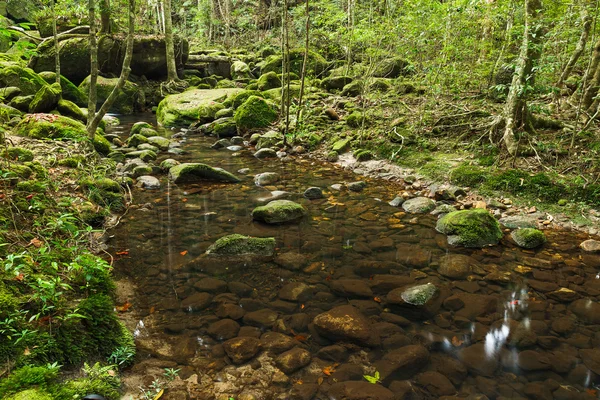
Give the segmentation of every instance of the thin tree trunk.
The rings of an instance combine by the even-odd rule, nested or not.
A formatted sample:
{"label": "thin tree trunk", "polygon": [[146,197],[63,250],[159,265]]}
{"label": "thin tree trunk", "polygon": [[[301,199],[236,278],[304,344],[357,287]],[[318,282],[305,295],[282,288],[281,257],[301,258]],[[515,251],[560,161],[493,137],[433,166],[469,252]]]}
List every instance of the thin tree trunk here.
{"label": "thin tree trunk", "polygon": [[[281,67],[282,65],[282,76],[281,99],[281,106],[280,115],[282,118],[285,114],[285,100],[284,96],[285,94],[286,70],[286,63],[285,40],[286,10],[287,4],[282,4],[282,12],[281,19],[282,17],[281,30],[281,46],[282,62]],[[283,1],[286,2],[286,0]]]}
{"label": "thin tree trunk", "polygon": [[533,65],[537,58],[539,58],[541,52],[538,45],[542,36],[540,28],[532,28],[538,16],[541,6],[540,0],[525,0],[525,25],[522,44],[519,57],[517,62],[516,69],[508,95],[504,110],[505,129],[503,136],[503,141],[510,155],[516,155],[518,148],[518,139],[516,133],[518,128],[526,123],[527,113],[524,91],[526,85],[533,83]]}
{"label": "thin tree trunk", "polygon": [[163,6],[165,26],[165,39],[166,49],[167,71],[167,78],[168,82],[178,81],[179,79],[177,75],[174,46],[173,32],[171,10],[171,0],[163,0]]}
{"label": "thin tree trunk", "polygon": [[51,12],[53,20],[52,24],[54,41],[55,59],[55,63],[56,81],[60,86],[60,56],[58,36],[57,27],[57,17],[55,11],[55,0],[51,0]]}
{"label": "thin tree trunk", "polygon": [[[135,25],[135,0],[129,0],[128,6],[128,34],[126,42],[126,51],[121,71],[118,82],[102,105],[99,111],[93,115],[90,122],[90,113],[88,116],[88,135],[92,140],[100,122],[113,104],[123,87],[131,71],[130,66],[133,53],[133,49]],[[90,17],[90,22],[93,23]]]}
{"label": "thin tree trunk", "polygon": [[585,3],[581,4],[582,8],[581,15],[582,27],[582,31],[578,42],[576,46],[575,50],[568,61],[563,70],[556,85],[559,88],[561,88],[564,82],[570,75],[574,66],[584,51],[588,40],[592,24],[592,19],[589,13],[587,5]]}
{"label": "thin tree trunk", "polygon": [[306,70],[308,57],[309,47],[309,39],[310,19],[309,4],[309,0],[306,0],[306,23],[305,30],[306,28],[305,47],[304,55],[301,74],[301,85],[300,90],[299,101],[296,116],[296,128],[298,128],[300,121],[301,112],[303,108],[303,98],[305,86]]}
{"label": "thin tree trunk", "polygon": [[503,60],[506,48],[510,41],[510,37],[513,26],[514,20],[514,11],[513,2],[511,2],[511,6],[509,16],[508,14],[506,25],[504,39],[500,51],[490,74],[487,89],[489,90],[492,85],[493,80],[495,74],[498,69],[499,65]]}
{"label": "thin tree trunk", "polygon": [[87,129],[90,140],[94,138],[96,130],[91,128],[96,113],[97,91],[98,65],[98,48],[96,34],[95,0],[88,0],[90,32],[89,34],[90,42],[90,84],[88,100],[88,106]]}
{"label": "thin tree trunk", "polygon": [[101,26],[100,33],[107,34],[111,33],[111,19],[110,4],[110,0],[101,0],[100,7],[100,12]]}

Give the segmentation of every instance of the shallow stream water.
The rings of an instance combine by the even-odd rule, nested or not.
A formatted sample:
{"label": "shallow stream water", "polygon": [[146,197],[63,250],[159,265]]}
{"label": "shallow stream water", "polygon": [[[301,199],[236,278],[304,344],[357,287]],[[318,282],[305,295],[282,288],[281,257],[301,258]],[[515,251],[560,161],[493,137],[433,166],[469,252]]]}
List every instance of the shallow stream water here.
{"label": "shallow stream water", "polygon": [[[143,375],[145,366],[178,367],[182,379],[193,377],[183,398],[288,399],[330,399],[347,389],[330,389],[340,382],[362,381],[380,371],[385,374],[386,361],[406,363],[375,385],[386,387],[400,399],[454,396],[477,398],[585,399],[596,398],[600,359],[600,256],[581,252],[578,244],[588,236],[566,231],[545,231],[549,243],[534,251],[519,249],[506,234],[500,245],[479,250],[448,247],[445,236],[434,231],[436,216],[407,214],[387,203],[406,189],[400,184],[363,177],[308,158],[257,160],[248,149],[237,153],[209,148],[215,139],[189,134],[182,144],[183,155],[160,154],[159,159],[174,158],[182,162],[200,162],[226,169],[242,179],[242,183],[174,185],[161,175],[161,190],[133,190],[134,202],[145,206],[128,211],[108,242],[112,254],[128,252],[115,259],[115,275],[134,282],[136,289],[130,312],[135,318],[139,363],[132,369]],[[276,260],[238,265],[223,263],[214,273],[206,274],[197,258],[217,239],[230,233],[277,238]],[[364,346],[341,337],[336,341],[320,336],[312,324],[314,317],[335,307],[350,304],[367,317],[369,336],[380,338],[374,346]],[[291,199],[305,206],[309,216],[294,224],[268,225],[252,221],[251,212],[276,190],[291,192]],[[421,309],[403,309],[387,302],[388,293],[395,288],[434,283],[440,290],[436,301]],[[263,351],[240,366],[226,356],[221,342],[239,335],[260,338]],[[282,373],[276,367],[278,354],[294,345],[310,351],[311,363],[294,372]],[[453,280],[438,273],[440,262],[447,262],[450,255],[455,263],[470,264],[472,273]],[[253,176],[263,172],[277,172],[281,179],[269,187],[258,187]],[[331,185],[362,180],[368,185],[361,193],[333,189]],[[126,134],[132,122],[146,120],[155,123],[150,114],[126,118],[113,132]],[[307,200],[301,194],[310,186],[323,188],[325,199]],[[277,347],[270,331],[288,336],[292,341]],[[191,306],[199,293],[208,293],[199,307]],[[385,398],[387,392],[372,391],[370,399]],[[303,288],[300,297],[290,292],[299,287]],[[424,347],[428,354],[418,353]]]}

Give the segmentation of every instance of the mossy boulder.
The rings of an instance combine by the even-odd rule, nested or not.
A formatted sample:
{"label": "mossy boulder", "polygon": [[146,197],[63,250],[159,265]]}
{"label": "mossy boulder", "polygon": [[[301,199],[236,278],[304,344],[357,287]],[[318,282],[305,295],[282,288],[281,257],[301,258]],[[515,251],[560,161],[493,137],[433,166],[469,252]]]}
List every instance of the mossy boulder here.
{"label": "mossy boulder", "polygon": [[57,104],[56,107],[57,110],[61,115],[69,117],[79,121],[83,123],[87,122],[86,116],[82,110],[74,102],[64,99],[60,99]]}
{"label": "mossy boulder", "polygon": [[238,60],[239,61],[234,61],[231,66],[230,72],[232,77],[232,79],[236,80],[239,79],[247,79],[251,77],[252,77],[251,70],[250,72],[250,67],[245,62]]}
{"label": "mossy boulder", "polygon": [[234,115],[234,119],[237,126],[241,131],[244,131],[256,128],[264,128],[269,126],[278,119],[278,114],[274,107],[268,103],[265,99],[257,96],[251,96],[237,109]]}
{"label": "mossy boulder", "polygon": [[3,157],[13,160],[24,162],[29,161],[33,161],[34,157],[34,153],[31,150],[19,147],[9,147],[2,152]]}
{"label": "mossy boulder", "polygon": [[350,144],[350,138],[346,138],[338,140],[332,144],[332,151],[338,153],[340,153],[348,149],[348,148]]}
{"label": "mossy boulder", "polygon": [[151,137],[147,137],[148,143],[159,148],[159,149],[164,151],[169,149],[170,142],[169,139],[159,136],[149,136]]}
{"label": "mossy boulder", "polygon": [[348,115],[345,120],[346,120],[346,124],[350,127],[354,128],[358,128],[362,126],[366,120],[365,115],[359,111],[354,111]]}
{"label": "mossy boulder", "polygon": [[[318,53],[309,50],[306,70],[309,75],[317,75],[322,73],[327,67],[327,61]],[[276,54],[268,57],[256,65],[260,67],[262,75],[272,71],[278,73],[282,72],[282,54]],[[304,57],[304,49],[292,49],[289,54],[290,66],[290,71],[298,75],[301,74]]]}
{"label": "mossy boulder", "polygon": [[169,178],[175,183],[194,183],[205,180],[210,180],[214,181],[235,183],[241,181],[236,176],[220,168],[208,166],[208,165],[200,163],[183,163],[169,169]]}
{"label": "mossy boulder", "polygon": [[350,84],[353,80],[350,76],[331,76],[326,78],[321,81],[321,87],[329,91],[334,90],[339,90],[343,89],[346,85]]}
{"label": "mossy boulder", "polygon": [[[87,93],[80,91],[78,87],[65,77],[61,74],[60,81],[60,85],[62,89],[62,97],[63,99],[71,101],[81,107],[87,107],[88,98]],[[52,71],[43,71],[38,74],[43,79],[49,84],[56,83],[56,73]]]}
{"label": "mossy boulder", "polygon": [[5,87],[0,89],[0,97],[3,102],[8,102],[14,98],[15,97],[21,94],[21,89],[17,87],[13,87],[9,86],[10,87]]}
{"label": "mossy boulder", "polygon": [[[138,85],[130,81],[126,81],[122,89],[119,93],[111,108],[111,111],[121,114],[131,114],[142,109],[145,103],[144,94]],[[119,79],[117,78],[106,78],[99,76],[97,82],[97,102],[100,106],[108,97],[117,84]],[[79,90],[85,93],[89,93],[90,82],[90,78],[88,75],[79,86]]]}
{"label": "mossy boulder", "polygon": [[154,130],[154,128],[150,123],[144,122],[137,122],[132,125],[132,126],[130,130],[130,136],[140,133],[142,129],[150,129]]}
{"label": "mossy boulder", "polygon": [[82,140],[86,138],[87,134],[85,126],[80,122],[64,116],[39,113],[41,114],[30,114],[24,117],[22,121],[16,126],[14,131],[17,135],[31,137],[37,139],[63,139]]}
{"label": "mossy boulder", "polygon": [[103,155],[107,155],[110,153],[111,149],[111,143],[103,136],[99,134],[95,134],[92,144],[97,152]]}
{"label": "mossy boulder", "polygon": [[56,106],[61,97],[62,91],[61,86],[57,83],[50,85],[45,85],[40,88],[34,97],[32,101],[29,106],[29,113],[44,113],[53,110]]}
{"label": "mossy boulder", "polygon": [[191,89],[181,93],[167,96],[160,102],[156,113],[158,123],[166,127],[179,126],[188,126],[193,123],[200,122],[201,124],[214,121],[216,112],[226,107],[221,102],[225,101],[228,97],[238,93],[241,89]]}
{"label": "mossy boulder", "polygon": [[11,86],[12,87],[18,87],[21,91],[21,95],[35,95],[43,86],[48,86],[45,80],[44,80],[36,73],[32,69],[19,66],[9,66],[4,68],[0,69],[0,84],[5,87]]}
{"label": "mossy boulder", "polygon": [[305,216],[307,212],[303,206],[290,200],[274,200],[263,206],[256,207],[252,212],[253,219],[270,224],[278,224],[297,220]]}
{"label": "mossy boulder", "polygon": [[141,144],[146,143],[148,143],[148,138],[145,136],[138,133],[132,135],[128,138],[126,143],[128,147],[137,147]]}
{"label": "mossy boulder", "polygon": [[223,79],[217,82],[216,88],[236,88],[236,83],[233,81],[229,79]]}
{"label": "mossy boulder", "polygon": [[17,96],[10,101],[9,106],[14,108],[22,112],[28,112],[29,108],[29,106],[33,100],[35,96],[33,95],[30,95],[26,96]]}
{"label": "mossy boulder", "polygon": [[16,117],[18,117],[22,116],[22,112],[19,110],[11,106],[3,104],[0,104],[0,122],[5,123]]}
{"label": "mossy boulder", "polygon": [[531,228],[524,228],[516,230],[511,233],[511,237],[515,242],[518,246],[527,249],[532,249],[540,246],[544,244],[547,240],[543,232],[537,229]]}
{"label": "mossy boulder", "polygon": [[275,71],[271,71],[261,75],[256,83],[258,90],[262,91],[271,89],[281,87],[282,81]]}
{"label": "mossy boulder", "polygon": [[406,60],[401,57],[393,57],[381,61],[377,66],[372,76],[386,78],[396,78],[400,76],[405,76],[410,74],[410,63]]}
{"label": "mossy boulder", "polygon": [[210,246],[206,252],[206,254],[220,255],[247,255],[272,256],[275,250],[276,242],[275,238],[262,238],[246,236],[238,234],[232,234],[219,238],[214,244]]}
{"label": "mossy boulder", "polygon": [[259,96],[262,94],[258,91],[254,90],[240,90],[232,95],[225,101],[222,103],[227,107],[231,107],[236,109],[243,104],[246,100],[252,96]]}
{"label": "mossy boulder", "polygon": [[211,128],[211,133],[220,138],[225,137],[232,137],[237,135],[237,126],[235,120],[230,117],[225,118],[221,118],[213,122]]}
{"label": "mossy boulder", "polygon": [[259,135],[255,146],[257,151],[266,148],[276,147],[279,143],[283,141],[283,135],[277,131],[271,130],[262,135]]}
{"label": "mossy boulder", "polygon": [[369,89],[372,90],[382,92],[386,92],[392,89],[392,80],[387,78],[375,78],[370,82],[369,87]]}
{"label": "mossy boulder", "polygon": [[448,235],[448,244],[474,248],[480,248],[491,245],[497,244],[503,236],[499,223],[489,212],[484,209],[474,209],[451,212],[447,214],[437,221],[436,230],[441,233]]}
{"label": "mossy boulder", "polygon": [[52,400],[53,396],[44,392],[39,389],[26,389],[28,390],[21,391],[13,395],[5,399],[7,400]]}
{"label": "mossy boulder", "polygon": [[343,87],[341,94],[343,96],[354,97],[358,96],[362,94],[364,89],[364,82],[360,80],[356,80],[349,83]]}
{"label": "mossy boulder", "polygon": [[[281,103],[282,93],[281,88],[276,88],[274,89],[270,89],[262,92],[262,97],[273,101],[277,103]],[[291,100],[292,99],[299,98],[300,90],[301,88],[299,84],[291,84],[288,89],[287,84],[283,89],[283,94],[284,98],[287,98],[289,90]],[[305,88],[305,94],[308,92],[309,88]]]}

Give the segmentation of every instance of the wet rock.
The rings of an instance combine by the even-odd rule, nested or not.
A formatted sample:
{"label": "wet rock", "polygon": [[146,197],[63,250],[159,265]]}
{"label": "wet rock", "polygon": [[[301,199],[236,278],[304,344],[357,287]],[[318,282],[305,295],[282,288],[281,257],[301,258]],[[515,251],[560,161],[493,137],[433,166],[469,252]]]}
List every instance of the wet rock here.
{"label": "wet rock", "polygon": [[204,180],[210,180],[222,182],[231,182],[233,183],[241,181],[237,177],[221,168],[213,167],[199,163],[183,163],[169,169],[169,177],[175,184],[184,183],[193,183],[200,182]]}
{"label": "wet rock", "polygon": [[476,318],[485,316],[496,312],[498,305],[498,300],[497,296],[466,293],[457,293],[456,295],[465,305],[459,310],[455,311],[455,315],[465,318],[471,321],[477,320]]}
{"label": "wet rock", "polygon": [[527,249],[532,249],[538,247],[542,245],[546,242],[546,238],[543,232],[537,229],[531,228],[524,228],[515,230],[511,233],[511,237],[515,242],[518,246]]}
{"label": "wet rock", "polygon": [[431,361],[433,369],[445,376],[451,381],[453,385],[459,387],[466,378],[468,374],[468,371],[464,364],[455,358],[441,353],[431,353]]}
{"label": "wet rock", "polygon": [[254,220],[262,221],[271,224],[276,224],[294,221],[304,217],[307,213],[303,206],[292,201],[286,200],[276,200],[270,202],[266,205],[257,207],[252,211],[252,216]]}
{"label": "wet rock", "polygon": [[254,156],[259,159],[274,158],[278,157],[277,156],[277,152],[274,150],[270,148],[262,148],[254,153]]}
{"label": "wet rock", "polygon": [[234,281],[228,283],[228,288],[230,292],[236,294],[237,296],[244,297],[249,296],[253,291],[252,287],[245,283],[241,282]]}
{"label": "wet rock", "polygon": [[430,356],[428,350],[424,347],[420,345],[409,345],[390,352],[386,353],[381,360],[374,362],[375,369],[380,372],[380,379],[384,385],[388,385],[395,380],[401,380],[410,378],[416,374],[427,365]]}
{"label": "wet rock", "polygon": [[438,292],[436,286],[428,282],[427,284],[414,286],[409,288],[400,288],[392,290],[387,297],[388,302],[392,304],[402,304],[406,303],[411,305],[420,306],[425,305],[433,299]]}
{"label": "wet rock", "polygon": [[424,197],[418,197],[409,199],[402,203],[402,207],[406,212],[416,214],[428,213],[432,211],[435,207],[435,202],[431,199]]}
{"label": "wet rock", "polygon": [[319,384],[302,383],[304,384],[300,384],[294,385],[289,394],[289,400],[311,400],[315,398],[315,396],[319,389]]}
{"label": "wet rock", "polygon": [[228,147],[232,144],[231,143],[228,139],[223,138],[218,140],[214,143],[211,146],[212,149],[219,149]]}
{"label": "wet rock", "polygon": [[308,261],[306,255],[294,252],[288,252],[277,255],[274,260],[275,264],[276,264],[286,269],[291,270],[298,270],[304,267]]}
{"label": "wet rock", "polygon": [[314,200],[324,198],[324,195],[321,188],[317,187],[311,187],[307,189],[306,189],[303,194],[304,197],[310,200]]}
{"label": "wet rock", "polygon": [[570,289],[562,287],[555,291],[547,293],[547,296],[552,299],[556,300],[560,302],[571,302],[581,297],[578,293]]}
{"label": "wet rock", "polygon": [[396,275],[378,274],[370,274],[368,283],[373,291],[379,293],[387,293],[394,289],[407,286],[408,285],[413,284],[415,280],[409,276]]}
{"label": "wet rock", "polygon": [[590,324],[600,324],[600,304],[592,301],[588,299],[580,299],[572,302],[569,307],[569,310],[582,320]]}
{"label": "wet rock", "polygon": [[600,241],[590,239],[581,243],[580,246],[584,251],[589,252],[600,252]]}
{"label": "wet rock", "polygon": [[200,292],[192,295],[184,299],[181,303],[181,307],[185,310],[193,311],[197,311],[202,310],[208,307],[212,302],[213,297],[210,293]]}
{"label": "wet rock", "polygon": [[296,347],[279,355],[275,360],[275,362],[279,369],[280,369],[287,374],[290,374],[304,367],[310,363],[312,358],[309,351],[298,347]]}
{"label": "wet rock", "polygon": [[400,196],[396,196],[393,200],[391,200],[388,204],[393,207],[398,207],[402,205],[405,201],[405,199],[404,198]]}
{"label": "wet rock", "polygon": [[271,185],[279,181],[280,177],[280,175],[276,173],[272,172],[267,172],[259,174],[258,174],[254,177],[254,181],[257,186],[264,186]]}
{"label": "wet rock", "polygon": [[263,309],[256,311],[248,312],[244,315],[243,320],[245,324],[261,328],[271,328],[276,321],[278,317],[278,313],[272,310],[268,309]]}
{"label": "wet rock", "polygon": [[246,311],[241,307],[235,304],[224,303],[226,304],[220,304],[217,308],[215,312],[216,316],[220,318],[229,318],[235,320],[241,319],[245,315]]}
{"label": "wet rock", "polygon": [[517,360],[517,365],[522,369],[526,371],[532,371],[547,370],[551,368],[550,360],[547,356],[542,353],[532,350],[526,350],[519,353]]}
{"label": "wet rock", "polygon": [[204,278],[195,283],[194,287],[200,291],[204,292],[215,293],[224,293],[227,289],[227,282],[217,279],[212,278]]}
{"label": "wet rock", "polygon": [[309,299],[313,292],[312,288],[304,283],[300,282],[292,282],[285,285],[280,289],[279,294],[279,298],[283,300],[293,301],[294,302],[301,301],[305,301]]}
{"label": "wet rock", "polygon": [[554,399],[551,391],[545,383],[541,382],[531,382],[526,384],[523,391],[525,395],[532,399],[541,400],[552,400]]}
{"label": "wet rock", "polygon": [[211,324],[208,328],[207,332],[210,336],[219,341],[231,339],[237,336],[240,329],[240,325],[232,319],[223,319]]}
{"label": "wet rock", "polygon": [[439,261],[440,267],[439,265],[438,272],[444,276],[453,279],[462,279],[467,277],[472,272],[472,266],[477,266],[477,261],[471,257],[459,254],[449,254],[442,257]]}
{"label": "wet rock", "polygon": [[388,389],[380,385],[375,385],[365,381],[348,381],[346,382],[339,382],[334,384],[329,388],[328,393],[329,398],[333,399],[348,400],[363,400],[367,399],[372,400],[395,400],[394,393]]}
{"label": "wet rock", "polygon": [[317,354],[317,357],[321,358],[321,359],[340,363],[345,362],[348,358],[348,350],[344,347],[340,345],[333,345],[331,346],[327,346],[320,349]]}
{"label": "wet rock", "polygon": [[235,364],[241,364],[251,359],[259,353],[260,349],[260,342],[258,339],[250,337],[238,337],[226,341],[223,343],[223,347],[226,353],[233,362]]}
{"label": "wet rock", "polygon": [[363,280],[357,279],[339,279],[331,282],[330,286],[333,292],[346,297],[365,297],[369,298],[373,297],[373,293],[367,282]]}
{"label": "wet rock", "polygon": [[327,312],[317,315],[313,321],[315,328],[319,334],[333,340],[347,340],[361,345],[372,346],[377,346],[380,342],[380,338],[374,334],[371,322],[355,307],[348,305],[336,307]]}
{"label": "wet rock", "polygon": [[600,375],[600,349],[579,349],[579,355],[583,362],[585,366],[595,373]]}
{"label": "wet rock", "polygon": [[293,338],[284,334],[276,332],[266,332],[260,337],[262,349],[278,354],[289,350],[295,346],[299,344],[299,342]]}
{"label": "wet rock", "polygon": [[272,256],[274,253],[276,243],[274,238],[261,238],[246,236],[238,234],[232,234],[220,238],[212,245],[207,250],[206,254],[221,255],[238,255],[253,254],[263,256]]}
{"label": "wet rock", "polygon": [[348,190],[356,192],[360,192],[364,190],[365,189],[367,185],[366,182],[360,181],[356,181],[358,182],[351,182],[347,184],[347,186]]}
{"label": "wet rock", "polygon": [[137,178],[137,185],[142,188],[144,188],[150,190],[155,190],[160,189],[160,181],[155,177],[147,175],[145,175]]}
{"label": "wet rock", "polygon": [[488,377],[494,377],[495,372],[499,364],[498,359],[494,354],[488,354],[485,348],[484,344],[478,343],[461,349],[458,354],[458,358],[462,361],[467,368],[475,374],[482,375]]}
{"label": "wet rock", "polygon": [[447,241],[451,245],[479,248],[497,244],[503,236],[498,223],[485,209],[471,209],[452,212],[439,219],[436,225],[436,230],[441,233],[448,235]]}
{"label": "wet rock", "polygon": [[384,237],[373,241],[369,243],[369,248],[373,251],[379,252],[388,250],[392,250],[394,247],[394,240],[388,237]]}
{"label": "wet rock", "polygon": [[431,371],[427,371],[417,376],[416,381],[418,385],[422,386],[425,390],[433,395],[438,397],[443,396],[448,396],[457,393],[455,388],[448,378],[438,372]]}
{"label": "wet rock", "polygon": [[510,216],[504,217],[499,220],[499,223],[507,228],[511,229],[528,228],[537,228],[537,222],[536,218],[529,216],[521,216],[515,215],[517,216]]}

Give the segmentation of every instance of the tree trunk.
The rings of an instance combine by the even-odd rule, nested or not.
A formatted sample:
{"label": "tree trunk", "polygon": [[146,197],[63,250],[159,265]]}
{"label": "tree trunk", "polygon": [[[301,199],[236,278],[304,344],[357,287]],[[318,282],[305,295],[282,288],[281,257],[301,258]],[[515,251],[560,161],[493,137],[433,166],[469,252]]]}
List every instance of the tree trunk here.
{"label": "tree trunk", "polygon": [[60,84],[60,57],[59,44],[58,37],[56,16],[55,9],[55,0],[51,0],[51,12],[53,20],[52,24],[53,32],[54,43],[55,55],[55,61],[56,83]]}
{"label": "tree trunk", "polygon": [[556,85],[559,88],[561,88],[564,82],[570,75],[574,66],[584,51],[588,40],[592,24],[592,19],[589,13],[587,5],[585,3],[581,4],[582,8],[581,15],[582,27],[582,31],[579,40],[573,53],[567,63],[563,69],[558,81]]}
{"label": "tree trunk", "polygon": [[[131,71],[130,66],[133,53],[133,49],[135,25],[135,0],[129,0],[128,7],[128,34],[126,42],[126,50],[121,72],[117,84],[113,89],[97,113],[91,113],[88,109],[88,124],[87,128],[90,139],[94,137],[97,127],[116,99],[123,87]],[[92,97],[91,92],[94,91],[94,112],[96,107],[95,102],[96,93],[95,83],[90,85],[90,103]],[[96,76],[97,74],[97,45],[95,49],[96,55]],[[93,18],[90,12],[90,23],[94,25]],[[90,0],[90,4],[94,1]]]}
{"label": "tree trunk", "polygon": [[298,128],[300,122],[301,112],[303,105],[303,98],[305,86],[305,82],[307,62],[308,58],[309,46],[309,39],[310,19],[309,4],[309,0],[306,0],[306,23],[305,30],[306,28],[305,44],[305,48],[303,61],[301,75],[301,86],[300,90],[299,101],[296,116],[296,128]]}
{"label": "tree trunk", "polygon": [[101,26],[100,33],[107,34],[111,33],[112,28],[111,23],[110,0],[101,0],[100,5],[100,12]]}
{"label": "tree trunk", "polygon": [[178,81],[179,79],[177,75],[174,46],[173,32],[171,10],[171,0],[163,0],[163,4],[165,36],[166,51],[167,69],[167,78],[168,82]]}
{"label": "tree trunk", "polygon": [[525,0],[525,26],[521,48],[519,57],[517,61],[516,69],[508,95],[503,114],[505,122],[505,128],[503,136],[503,141],[509,154],[515,155],[518,148],[518,139],[516,133],[517,129],[526,124],[527,117],[527,111],[525,97],[524,93],[527,85],[533,85],[533,64],[538,59],[541,54],[541,46],[539,46],[543,33],[541,27],[536,24],[541,5],[540,0]]}
{"label": "tree trunk", "polygon": [[96,29],[95,0],[88,0],[90,30],[89,34],[90,42],[90,64],[91,68],[90,75],[90,85],[88,99],[88,106],[87,129],[90,140],[94,139],[96,129],[91,129],[96,112],[97,92],[98,64],[98,50],[96,34]]}

